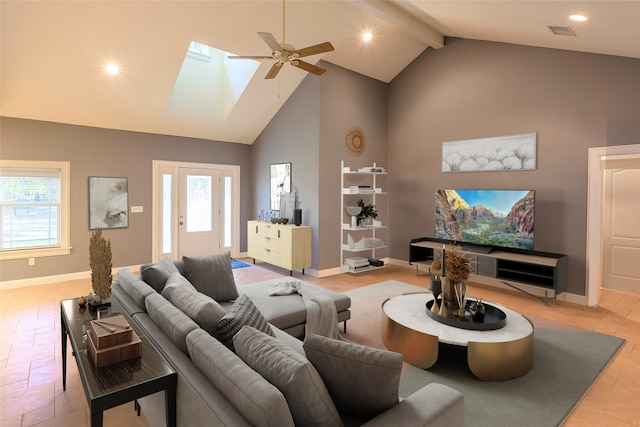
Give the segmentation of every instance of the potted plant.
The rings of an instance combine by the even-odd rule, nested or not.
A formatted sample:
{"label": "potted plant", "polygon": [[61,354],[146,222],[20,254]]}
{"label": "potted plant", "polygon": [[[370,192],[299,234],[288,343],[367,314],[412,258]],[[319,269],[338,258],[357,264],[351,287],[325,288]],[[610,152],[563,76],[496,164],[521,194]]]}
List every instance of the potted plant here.
{"label": "potted plant", "polygon": [[378,214],[375,205],[371,204],[365,204],[362,198],[357,203],[358,206],[362,208],[361,212],[357,216],[357,224],[358,226],[367,224],[368,221],[376,219]]}

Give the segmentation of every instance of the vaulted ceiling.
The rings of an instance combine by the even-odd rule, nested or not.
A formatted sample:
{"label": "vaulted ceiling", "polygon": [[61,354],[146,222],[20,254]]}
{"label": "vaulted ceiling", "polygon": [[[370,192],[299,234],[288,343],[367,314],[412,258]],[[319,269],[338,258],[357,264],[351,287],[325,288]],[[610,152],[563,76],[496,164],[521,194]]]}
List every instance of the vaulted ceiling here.
{"label": "vaulted ceiling", "polygon": [[[195,41],[237,55],[271,55],[270,50],[256,32],[271,32],[275,38],[300,48],[328,41],[335,47],[334,51],[305,58],[310,64],[322,60],[388,83],[427,48],[443,49],[445,36],[484,40],[636,58],[640,58],[640,1],[527,1],[311,0],[206,1],[21,1],[1,0],[0,5],[0,115],[82,125],[251,144],[304,78],[321,78],[286,64],[275,79],[263,79],[274,61],[265,60],[255,64],[255,74],[248,74],[245,91],[236,90],[236,103],[229,105],[225,115],[209,114],[210,105],[223,102],[216,98],[213,102],[203,83],[195,77],[184,77],[181,84],[177,83],[190,43]],[[173,89],[186,85],[191,88],[182,99],[182,109],[171,105]],[[575,36],[554,35],[547,26],[570,27]],[[121,69],[118,75],[107,75],[105,67],[111,60]],[[590,18],[585,23],[569,20],[571,14],[581,14]],[[360,39],[364,31],[370,31],[374,38],[367,44]]]}

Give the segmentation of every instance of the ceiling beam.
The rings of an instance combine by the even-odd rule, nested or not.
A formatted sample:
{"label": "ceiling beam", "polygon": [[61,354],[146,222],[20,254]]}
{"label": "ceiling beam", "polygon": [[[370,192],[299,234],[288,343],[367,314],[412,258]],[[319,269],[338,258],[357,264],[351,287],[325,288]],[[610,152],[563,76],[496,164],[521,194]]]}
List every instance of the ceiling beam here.
{"label": "ceiling beam", "polygon": [[430,27],[430,26],[405,10],[401,9],[392,2],[388,1],[370,0],[345,0],[349,3],[376,16],[386,22],[400,29],[412,37],[421,42],[436,49],[444,47],[444,35]]}

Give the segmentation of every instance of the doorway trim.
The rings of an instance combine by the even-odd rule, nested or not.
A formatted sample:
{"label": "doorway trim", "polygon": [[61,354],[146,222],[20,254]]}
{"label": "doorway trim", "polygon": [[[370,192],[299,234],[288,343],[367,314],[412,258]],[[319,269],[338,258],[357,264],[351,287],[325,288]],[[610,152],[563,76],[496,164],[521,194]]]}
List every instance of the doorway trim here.
{"label": "doorway trim", "polygon": [[[162,184],[160,171],[164,169],[169,169],[175,171],[176,183],[173,185],[177,185],[177,175],[179,168],[212,169],[218,169],[222,171],[230,172],[233,177],[233,204],[232,211],[238,216],[233,218],[232,231],[233,246],[231,252],[232,257],[239,255],[240,243],[240,166],[229,164],[214,164],[172,161],[152,160],[152,231],[151,235],[152,245],[152,262],[156,262],[164,255],[162,251],[159,231],[160,223],[160,213],[158,208],[161,198],[161,192]],[[177,218],[177,206],[174,213]],[[221,173],[221,177],[225,177],[225,173]]]}
{"label": "doorway trim", "polygon": [[587,228],[586,251],[586,271],[587,285],[586,290],[588,306],[598,306],[600,284],[602,279],[602,250],[603,240],[602,235],[603,229],[602,223],[604,196],[602,161],[608,156],[612,156],[640,154],[640,144],[588,148],[588,184],[587,207]]}

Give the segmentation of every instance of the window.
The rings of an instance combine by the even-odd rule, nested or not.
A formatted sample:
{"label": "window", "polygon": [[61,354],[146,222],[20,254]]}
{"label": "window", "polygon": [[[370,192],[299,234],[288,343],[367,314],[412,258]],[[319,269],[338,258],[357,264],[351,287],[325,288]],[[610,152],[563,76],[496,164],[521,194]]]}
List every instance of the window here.
{"label": "window", "polygon": [[0,259],[11,259],[61,255],[70,253],[69,210],[69,162],[12,161],[2,160],[0,166]]}

